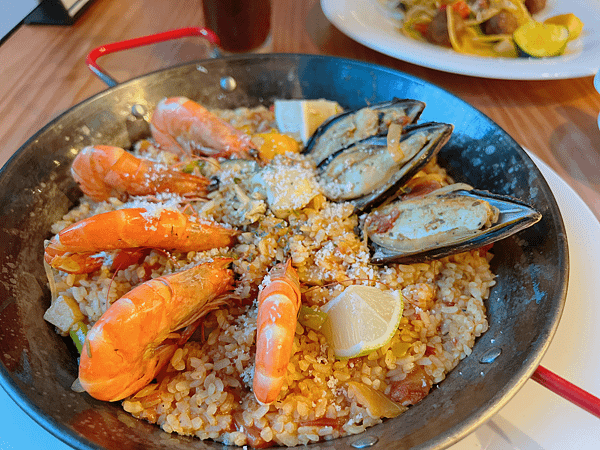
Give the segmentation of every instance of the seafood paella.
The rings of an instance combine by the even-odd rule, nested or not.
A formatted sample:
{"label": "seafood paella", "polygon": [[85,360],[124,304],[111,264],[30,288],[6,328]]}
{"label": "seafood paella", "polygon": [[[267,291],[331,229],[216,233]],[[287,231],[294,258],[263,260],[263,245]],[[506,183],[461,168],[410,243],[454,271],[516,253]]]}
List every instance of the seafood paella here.
{"label": "seafood paella", "polygon": [[132,416],[158,425],[165,431],[240,446],[295,446],[357,433],[401,413],[424,398],[471,351],[476,339],[488,329],[484,302],[496,281],[490,267],[494,242],[539,221],[539,213],[516,199],[483,192],[455,182],[436,161],[436,154],[453,133],[450,123],[417,123],[425,104],[415,100],[394,100],[349,112],[329,103],[325,117],[310,110],[311,102],[277,101],[273,106],[210,111],[190,99],[178,97],[161,100],[151,117],[151,136],[128,149],[99,145],[83,148],[73,162],[71,172],[84,194],[78,205],[52,226],[53,237],[45,243],[44,260],[53,301],[43,317],[61,334],[72,338],[79,353],[79,375],[72,388],[101,400],[117,402]]}

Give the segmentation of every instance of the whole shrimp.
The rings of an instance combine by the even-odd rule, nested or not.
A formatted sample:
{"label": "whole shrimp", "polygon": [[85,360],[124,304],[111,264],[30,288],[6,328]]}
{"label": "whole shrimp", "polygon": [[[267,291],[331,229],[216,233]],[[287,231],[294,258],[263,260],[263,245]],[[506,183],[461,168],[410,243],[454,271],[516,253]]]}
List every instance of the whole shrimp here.
{"label": "whole shrimp", "polygon": [[98,269],[102,264],[103,256],[100,252],[107,250],[146,248],[185,251],[202,251],[214,248],[228,247],[233,244],[238,233],[235,229],[206,220],[198,219],[174,209],[168,209],[157,204],[154,211],[144,208],[125,208],[95,215],[77,222],[64,229],[52,238],[46,246],[44,260],[54,268],[70,273],[89,273]]}
{"label": "whole shrimp", "polygon": [[298,276],[291,264],[291,259],[285,264],[278,264],[271,270],[268,283],[260,292],[258,298],[258,307],[255,370],[253,382],[253,391],[256,398],[261,404],[269,404],[275,401],[282,387],[291,355],[295,332],[298,312],[301,304],[301,297]]}
{"label": "whole shrimp", "polygon": [[72,162],[71,173],[83,192],[95,201],[103,201],[114,196],[124,199],[127,195],[139,196],[168,192],[180,195],[205,196],[209,180],[203,177],[185,173],[148,160],[139,158],[119,147],[101,145],[84,147]]}
{"label": "whole shrimp", "polygon": [[234,155],[238,157],[246,157],[248,151],[254,148],[249,136],[218,117],[199,104],[185,97],[165,98],[159,102],[152,116],[150,126],[152,135],[161,148],[176,153],[186,153],[190,154],[195,151],[206,156],[227,157]]}
{"label": "whole shrimp", "polygon": [[153,279],[138,286],[115,302],[90,329],[84,341],[79,364],[79,384],[92,396],[100,400],[115,401],[125,398],[137,392],[151,382],[172,357],[176,350],[186,342],[199,324],[199,320],[209,312],[225,303],[226,293],[232,289],[233,273],[227,266],[233,261],[229,258],[221,258],[211,262],[197,265],[181,272]]}

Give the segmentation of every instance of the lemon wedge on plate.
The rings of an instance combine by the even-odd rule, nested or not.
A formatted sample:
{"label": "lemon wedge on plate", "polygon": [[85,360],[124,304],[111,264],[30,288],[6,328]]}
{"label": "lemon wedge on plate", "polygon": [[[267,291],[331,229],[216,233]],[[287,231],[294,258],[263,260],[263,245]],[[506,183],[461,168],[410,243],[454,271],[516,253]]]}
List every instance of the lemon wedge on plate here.
{"label": "lemon wedge on plate", "polygon": [[280,132],[289,134],[297,138],[306,144],[311,136],[318,127],[330,117],[338,114],[343,110],[337,102],[323,99],[315,100],[275,100],[274,105],[274,113],[277,126]]}
{"label": "lemon wedge on plate", "polygon": [[335,356],[339,358],[350,358],[366,355],[386,344],[394,335],[399,325],[403,310],[403,299],[400,291],[382,290],[375,287],[352,285],[322,307],[321,311],[326,313],[327,317],[321,329],[334,351]]}

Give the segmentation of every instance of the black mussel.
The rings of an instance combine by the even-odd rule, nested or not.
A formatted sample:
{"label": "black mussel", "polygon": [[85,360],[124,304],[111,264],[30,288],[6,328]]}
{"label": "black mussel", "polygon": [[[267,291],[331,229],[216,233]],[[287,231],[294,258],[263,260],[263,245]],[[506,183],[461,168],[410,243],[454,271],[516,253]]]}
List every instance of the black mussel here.
{"label": "black mussel", "polygon": [[541,214],[523,202],[510,197],[472,189],[469,185],[459,183],[441,188],[423,196],[398,200],[380,207],[370,212],[365,218],[362,229],[368,238],[373,253],[370,261],[375,264],[385,264],[395,262],[406,263],[433,259],[481,247],[505,238],[534,224],[541,219]]}
{"label": "black mussel", "polygon": [[449,139],[453,130],[453,125],[440,123],[426,123],[418,125],[412,125],[403,129],[400,136],[390,139],[394,126],[389,135],[377,135],[356,142],[332,155],[319,165],[319,181],[325,195],[328,199],[339,202],[344,201],[352,203],[360,211],[378,205],[385,201],[391,200],[400,193],[399,189],[431,160]]}
{"label": "black mussel", "polygon": [[319,164],[331,155],[353,143],[370,136],[386,133],[391,123],[396,123],[404,126],[417,122],[426,104],[418,100],[396,98],[390,101],[375,104],[356,110],[347,111],[330,118],[315,131],[307,143],[304,152],[310,155],[315,164]]}

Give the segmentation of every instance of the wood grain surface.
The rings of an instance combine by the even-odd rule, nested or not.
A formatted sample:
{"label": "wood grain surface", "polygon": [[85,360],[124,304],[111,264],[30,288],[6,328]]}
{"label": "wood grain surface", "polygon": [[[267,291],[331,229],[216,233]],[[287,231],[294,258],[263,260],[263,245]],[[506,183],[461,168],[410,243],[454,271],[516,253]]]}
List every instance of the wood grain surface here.
{"label": "wood grain surface", "polygon": [[[354,41],[335,28],[325,17],[318,0],[272,0],[273,52],[335,55],[381,64],[421,78],[442,87],[480,110],[507,131],[517,142],[537,155],[563,178],[584,200],[600,219],[600,131],[598,127],[598,115],[600,111],[600,95],[593,87],[593,77],[564,80],[536,81],[506,81],[464,76],[442,72],[407,63],[374,51]],[[159,0],[96,0],[73,26],[21,25],[0,47],[0,164],[4,164],[33,134],[56,116],[83,100],[105,89],[105,85],[88,70],[84,61],[90,50],[100,45],[186,26],[202,26],[203,20],[201,0],[181,0],[174,2]],[[186,38],[104,57],[101,65],[120,81],[175,64],[207,57],[207,49],[201,38]]]}

